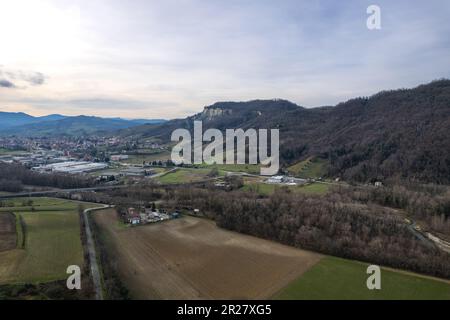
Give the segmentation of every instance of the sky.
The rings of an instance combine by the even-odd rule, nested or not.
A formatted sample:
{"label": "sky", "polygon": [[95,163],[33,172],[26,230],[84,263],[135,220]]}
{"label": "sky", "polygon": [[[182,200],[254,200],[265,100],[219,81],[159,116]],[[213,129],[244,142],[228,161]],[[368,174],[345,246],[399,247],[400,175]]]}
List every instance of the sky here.
{"label": "sky", "polygon": [[[357,96],[367,96],[382,90],[411,87],[437,79],[450,77],[450,0],[410,1],[367,1],[363,0],[347,1],[319,0],[302,1],[230,0],[127,0],[52,1],[40,0],[0,0],[0,110],[41,115],[57,113],[67,115],[90,115],[131,118],[181,118],[201,111],[204,107],[218,101],[240,101],[279,98],[286,99],[305,107],[333,105]],[[366,25],[368,5],[379,5],[381,12],[381,29],[369,30]]]}

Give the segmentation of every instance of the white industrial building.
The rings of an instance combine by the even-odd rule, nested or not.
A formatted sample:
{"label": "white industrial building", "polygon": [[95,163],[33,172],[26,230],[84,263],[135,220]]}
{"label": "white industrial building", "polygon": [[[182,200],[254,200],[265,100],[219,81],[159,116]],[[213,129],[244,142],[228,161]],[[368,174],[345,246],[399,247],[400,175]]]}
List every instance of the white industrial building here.
{"label": "white industrial building", "polygon": [[68,162],[63,162],[50,164],[32,168],[35,170],[45,172],[53,172],[68,173],[72,174],[88,172],[105,169],[109,167],[107,163],[101,163],[82,161],[70,161]]}
{"label": "white industrial building", "polygon": [[285,176],[280,175],[276,176],[272,176],[268,178],[265,182],[269,184],[278,184],[293,185],[304,184],[308,181],[305,179],[300,178]]}
{"label": "white industrial building", "polygon": [[279,175],[280,176],[272,176],[266,180],[266,183],[282,183],[283,176]]}

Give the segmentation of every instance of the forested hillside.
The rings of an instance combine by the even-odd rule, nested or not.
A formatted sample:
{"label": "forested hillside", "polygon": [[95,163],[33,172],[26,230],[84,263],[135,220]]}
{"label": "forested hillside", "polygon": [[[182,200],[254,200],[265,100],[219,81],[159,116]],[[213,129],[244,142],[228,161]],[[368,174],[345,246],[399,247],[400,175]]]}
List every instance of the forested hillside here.
{"label": "forested hillside", "polygon": [[318,156],[328,160],[327,172],[329,176],[364,182],[394,178],[398,178],[437,183],[450,183],[450,80],[440,80],[411,89],[405,89],[381,92],[372,96],[353,99],[335,106],[306,109],[285,100],[257,100],[246,102],[222,102],[206,107],[203,112],[185,119],[173,120],[158,126],[140,126],[121,131],[122,136],[137,137],[155,137],[166,142],[170,140],[170,133],[177,128],[192,128],[193,120],[202,120],[204,129],[212,127],[221,129],[232,128],[280,128],[281,160],[285,166],[312,156]]}

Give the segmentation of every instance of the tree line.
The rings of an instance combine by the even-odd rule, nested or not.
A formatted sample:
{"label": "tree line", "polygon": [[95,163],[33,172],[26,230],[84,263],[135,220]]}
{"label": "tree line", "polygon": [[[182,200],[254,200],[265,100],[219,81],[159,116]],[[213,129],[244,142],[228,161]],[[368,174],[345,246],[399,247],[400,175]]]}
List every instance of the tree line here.
{"label": "tree line", "polygon": [[52,173],[50,174],[33,171],[19,164],[12,164],[0,163],[0,191],[17,192],[22,191],[25,185],[29,185],[45,187],[52,187],[64,189],[89,187],[94,184],[94,180],[91,178],[59,173]]}

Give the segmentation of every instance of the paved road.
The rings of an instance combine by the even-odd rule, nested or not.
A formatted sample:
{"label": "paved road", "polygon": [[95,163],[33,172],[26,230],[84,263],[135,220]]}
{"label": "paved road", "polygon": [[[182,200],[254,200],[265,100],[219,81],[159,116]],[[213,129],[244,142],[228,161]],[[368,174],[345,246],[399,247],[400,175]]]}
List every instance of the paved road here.
{"label": "paved road", "polygon": [[85,231],[87,239],[87,245],[91,274],[94,286],[95,294],[97,300],[104,300],[101,278],[98,265],[95,244],[90,226],[88,217],[88,213],[95,210],[99,210],[110,207],[112,206],[104,205],[103,207],[97,208],[92,208],[84,210],[83,215],[84,220],[85,224]]}

